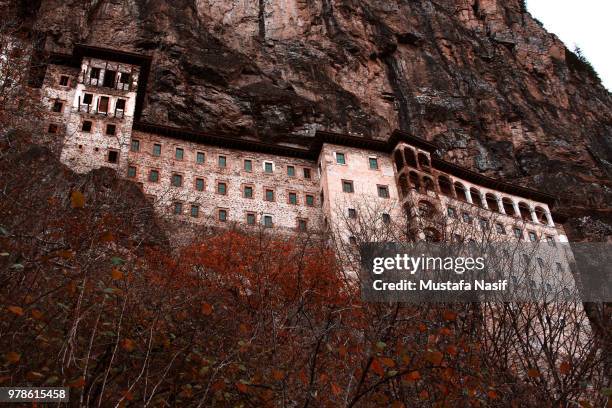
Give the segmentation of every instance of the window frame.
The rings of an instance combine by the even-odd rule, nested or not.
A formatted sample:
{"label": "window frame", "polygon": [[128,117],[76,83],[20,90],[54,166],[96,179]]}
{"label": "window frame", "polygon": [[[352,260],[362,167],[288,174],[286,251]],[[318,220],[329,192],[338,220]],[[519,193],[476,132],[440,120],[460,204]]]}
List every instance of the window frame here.
{"label": "window frame", "polygon": [[291,165],[287,165],[287,176],[290,177],[296,177],[296,175],[295,166]]}
{"label": "window frame", "polygon": [[[131,139],[130,147],[130,151],[133,152],[140,152],[140,140],[138,139]],[[134,147],[134,143],[135,141],[137,147],[135,150]]]}
{"label": "window frame", "polygon": [[[263,161],[263,172],[266,174],[274,174],[275,170],[275,166],[273,161],[272,161],[267,160]],[[270,171],[268,171],[268,164],[270,167]]]}
{"label": "window frame", "polygon": [[[245,213],[246,225],[253,226],[257,225],[257,214],[254,212],[249,211]],[[253,218],[253,223],[249,222],[249,217],[252,216]]]}
{"label": "window frame", "polygon": [[[133,179],[137,178],[138,170],[137,171],[137,166],[133,165],[129,165],[128,167],[127,176],[128,178]],[[134,169],[134,173],[133,176],[130,176],[130,169]]]}
{"label": "window frame", "polygon": [[[343,152],[334,152],[334,160],[336,164],[341,165],[346,165],[347,163],[347,158],[345,153]],[[343,157],[342,158],[342,162],[339,161],[339,156]]]}
{"label": "window frame", "polygon": [[[195,177],[194,183],[194,187],[195,191],[203,192],[206,188],[206,184],[205,179],[204,177]],[[198,187],[198,182],[201,181],[202,187],[200,190]]]}
{"label": "window frame", "polygon": [[[315,198],[314,194],[305,194],[305,200],[306,206],[310,207],[314,207],[315,205]],[[311,201],[313,202],[309,203],[309,196],[312,200]]]}
{"label": "window frame", "polygon": [[[246,199],[254,199],[255,193],[254,195],[255,190],[255,186],[253,184],[247,183],[242,185],[242,197]],[[250,188],[250,196],[247,196],[246,192],[248,188],[249,190]]]}
{"label": "window frame", "polygon": [[[229,221],[229,210],[226,208],[218,208],[217,211],[217,221],[221,222],[225,222],[224,223]],[[224,214],[222,219],[221,215]]]}
{"label": "window frame", "polygon": [[[117,134],[117,125],[113,123],[107,123],[106,126],[105,131],[105,135],[108,136],[116,136]],[[113,128],[113,132],[111,133],[109,133],[109,128]]]}
{"label": "window frame", "polygon": [[228,163],[227,159],[227,155],[225,155],[219,154],[218,156],[217,165],[219,168],[224,169],[228,167],[227,165]]}
{"label": "window frame", "polygon": [[[261,218],[262,224],[264,228],[273,228],[274,226],[274,220],[272,215],[270,214],[263,214]],[[270,220],[270,224],[268,225],[267,221],[268,219]]]}
{"label": "window frame", "polygon": [[[111,164],[118,164],[119,162],[120,153],[118,150],[114,149],[108,149],[107,156],[107,162]],[[111,161],[111,153],[115,153],[116,157],[116,159],[113,163],[113,161]]]}
{"label": "window frame", "polygon": [[[175,201],[177,202],[173,202],[172,213],[174,215],[183,215],[183,203],[179,201]],[[177,211],[177,207],[180,208],[178,212]]]}
{"label": "window frame", "polygon": [[[199,215],[200,205],[198,204],[194,204],[192,203],[190,207],[190,217],[195,218],[199,218],[200,213]],[[194,212],[194,208],[195,210],[195,215]]]}
{"label": "window frame", "polygon": [[[182,173],[173,172],[171,176],[171,185],[172,187],[176,187],[178,188],[183,187],[184,181],[184,177]],[[177,184],[179,185],[175,184],[175,180],[178,176],[179,184]]]}
{"label": "window frame", "polygon": [[[81,126],[81,132],[86,133],[92,133],[93,127],[93,121],[89,120],[83,120]],[[85,124],[89,124],[89,129],[87,130],[85,130]]]}
{"label": "window frame", "polygon": [[[196,164],[201,165],[205,164],[206,160],[206,156],[205,152],[200,151],[196,151],[196,155],[195,160]],[[202,157],[203,161],[199,161],[199,157]]]}
{"label": "window frame", "polygon": [[[227,196],[228,192],[228,185],[227,181],[217,181],[215,190],[217,194]],[[220,191],[220,187],[223,185],[223,186],[224,191],[222,192]]]}
{"label": "window frame", "polygon": [[[147,178],[148,181],[154,183],[159,183],[161,173],[159,169],[150,169],[149,172],[149,174]],[[156,180],[152,180],[152,176],[155,172],[156,176]]]}
{"label": "window frame", "polygon": [[[377,184],[377,193],[379,198],[388,199],[390,198],[390,193],[389,186],[387,185],[383,185]],[[385,192],[383,193],[385,194],[381,195],[381,191]]]}
{"label": "window frame", "polygon": [[[184,148],[180,147],[175,147],[175,152],[174,159],[179,161],[183,161],[184,159],[184,155],[185,153]],[[179,151],[180,153],[180,158],[179,155]]]}
{"label": "window frame", "polygon": [[[369,170],[375,171],[379,171],[380,169],[380,168],[377,156],[369,156],[368,159],[368,166]],[[375,165],[375,167],[372,167],[372,160],[374,161]]]}
{"label": "window frame", "polygon": [[[287,196],[287,200],[288,204],[293,205],[299,205],[298,194],[296,191],[290,190],[292,191],[288,191]],[[291,199],[293,197],[295,198],[294,202],[293,203]]]}
{"label": "window frame", "polygon": [[303,178],[306,179],[312,179],[312,169],[310,168],[304,167],[303,170]]}
{"label": "window frame", "polygon": [[[275,202],[276,200],[276,196],[274,188],[266,187],[264,189],[264,201],[269,202]],[[268,192],[271,192],[272,194],[272,198],[270,201],[268,198]]]}
{"label": "window frame", "polygon": [[[354,181],[352,180],[341,179],[342,185],[342,191],[343,193],[352,194],[355,192],[354,183]],[[345,188],[345,186],[350,186],[350,191],[346,191]]]}
{"label": "window frame", "polygon": [[[69,87],[70,81],[70,77],[66,75],[60,75],[59,84],[59,86],[65,87]],[[63,83],[64,81],[65,79],[65,84]]]}
{"label": "window frame", "polygon": [[[161,157],[162,153],[162,144],[160,143],[153,143],[152,148],[152,155],[155,157]],[[159,147],[159,151],[157,154],[156,151],[156,147]]]}

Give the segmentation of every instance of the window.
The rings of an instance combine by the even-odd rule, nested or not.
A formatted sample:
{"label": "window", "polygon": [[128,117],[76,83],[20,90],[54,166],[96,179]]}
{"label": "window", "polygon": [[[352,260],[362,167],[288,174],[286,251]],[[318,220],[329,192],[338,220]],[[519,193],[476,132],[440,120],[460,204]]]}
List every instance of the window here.
{"label": "window", "polygon": [[59,128],[57,124],[49,124],[48,131],[48,133],[53,134],[58,133],[58,130]]}
{"label": "window", "polygon": [[339,164],[346,164],[345,154],[344,153],[336,152],[336,162]]}
{"label": "window", "polygon": [[555,247],[556,246],[555,242],[554,237],[550,236],[546,236],[546,240],[551,247]]}
{"label": "window", "polygon": [[92,122],[90,121],[83,121],[82,126],[82,131],[85,132],[91,132],[92,128]]}
{"label": "window", "polygon": [[150,170],[149,177],[149,181],[152,182],[158,182],[159,180],[159,171],[157,170]]}
{"label": "window", "polygon": [[287,175],[291,177],[294,177],[295,175],[295,167],[293,166],[287,166]]}
{"label": "window", "polygon": [[357,240],[356,239],[354,236],[350,236],[349,239],[350,244],[355,245],[357,244]]}
{"label": "window", "polygon": [[306,197],[306,205],[309,206],[314,206],[314,196],[312,195],[307,194]]}
{"label": "window", "polygon": [[248,225],[255,225],[256,223],[256,217],[255,213],[249,212],[246,216],[246,220]]}
{"label": "window", "polygon": [[125,85],[130,83],[131,76],[129,73],[121,72],[120,75],[120,79],[119,81],[120,83]]}
{"label": "window", "polygon": [[298,219],[298,230],[303,232],[307,230],[307,220],[303,219]]}
{"label": "window", "polygon": [[297,205],[297,194],[294,192],[290,192],[288,195],[288,199],[290,204]]}
{"label": "window", "polygon": [[173,208],[173,213],[176,215],[181,215],[183,211],[183,204],[180,202],[175,202]]}
{"label": "window", "polygon": [[61,113],[63,108],[63,102],[59,101],[55,101],[52,108],[52,111],[57,113]]}
{"label": "window", "polygon": [[268,228],[272,228],[273,226],[273,220],[271,215],[264,215],[263,218],[263,223],[264,227]]}
{"label": "window", "polygon": [[447,213],[448,217],[452,218],[456,218],[457,216],[455,208],[451,207],[448,207],[447,209]]}
{"label": "window", "polygon": [[196,155],[196,163],[199,164],[204,164],[205,162],[205,154],[202,152],[197,152]]}
{"label": "window", "polygon": [[528,234],[530,242],[536,242],[537,240],[537,236],[535,232],[529,231]]}
{"label": "window", "polygon": [[60,86],[68,86],[69,84],[69,77],[64,75],[61,75],[59,83]]}
{"label": "window", "polygon": [[116,133],[116,125],[114,124],[107,124],[106,129],[106,135],[114,136]]}
{"label": "window", "polygon": [[243,187],[243,197],[246,198],[253,198],[253,186],[247,185]]}
{"label": "window", "polygon": [[228,217],[228,213],[226,209],[219,209],[218,212],[218,220],[222,222],[226,222]]}
{"label": "window", "polygon": [[100,75],[100,68],[91,68],[90,73],[90,78],[95,80],[99,79]]}
{"label": "window", "polygon": [[356,210],[352,208],[349,208],[348,211],[348,217],[352,219],[355,219],[357,217],[356,214]]}
{"label": "window", "polygon": [[155,144],[154,143],[152,152],[153,156],[155,156],[159,157],[161,154],[161,144]]}
{"label": "window", "polygon": [[204,191],[205,187],[204,179],[202,178],[196,178],[196,181],[195,186],[197,191]]}
{"label": "window", "polygon": [[190,213],[191,217],[197,218],[199,215],[199,206],[197,205],[191,205],[191,208]]}
{"label": "window", "polygon": [[342,188],[343,192],[348,193],[353,193],[354,191],[354,186],[352,181],[343,180],[342,183]]}
{"label": "window", "polygon": [[136,176],[136,170],[137,170],[135,166],[129,166],[128,169],[128,177],[131,178],[135,178]]}
{"label": "window", "polygon": [[264,162],[264,172],[267,173],[272,173],[273,171],[273,163],[271,162]]}
{"label": "window", "polygon": [[112,70],[106,70],[104,74],[103,85],[105,87],[114,88],[117,74],[117,72]]}
{"label": "window", "polygon": [[135,139],[134,138],[131,142],[131,151],[134,152],[139,152],[140,150],[140,141]]}
{"label": "window", "polygon": [[378,161],[376,157],[370,157],[369,160],[369,168],[372,170],[378,170]]}
{"label": "window", "polygon": [[225,168],[227,165],[227,160],[226,156],[220,156],[222,155],[218,156],[218,163],[219,167]]}
{"label": "window", "polygon": [[175,153],[175,159],[179,160],[183,160],[184,154],[184,149],[182,148],[176,148]]}
{"label": "window", "polygon": [[125,110],[126,102],[126,100],[124,99],[118,99],[116,103],[116,110],[123,111]]}
{"label": "window", "polygon": [[265,200],[270,202],[274,201],[274,191],[270,189],[266,189],[265,192]]}
{"label": "window", "polygon": [[506,233],[504,226],[500,223],[497,223],[495,224],[496,232],[499,234],[505,235]]}
{"label": "window", "polygon": [[388,186],[384,186],[378,185],[377,188],[378,192],[378,196],[382,198],[389,198],[389,191]]}
{"label": "window", "polygon": [[85,93],[83,97],[83,104],[87,105],[91,105],[93,101],[93,94],[87,93]]}
{"label": "window", "polygon": [[114,150],[109,150],[108,155],[108,162],[114,164],[118,162],[119,152]]}
{"label": "window", "polygon": [[244,170],[247,172],[252,172],[252,160],[248,159],[245,159],[244,162]]}
{"label": "window", "polygon": [[218,182],[217,187],[217,193],[222,195],[226,195],[227,193],[227,184],[224,182]]}
{"label": "window", "polygon": [[303,171],[303,175],[305,179],[310,179],[311,177],[311,170],[308,168],[304,168]]}
{"label": "window", "polygon": [[108,113],[109,103],[109,97],[103,96],[101,96],[98,101],[98,112],[103,113]]}
{"label": "window", "polygon": [[179,174],[173,174],[172,176],[171,185],[174,187],[181,187],[183,182],[183,176]]}
{"label": "window", "polygon": [[388,224],[390,224],[391,220],[391,218],[389,214],[387,213],[383,213],[382,215],[382,219],[383,223]]}
{"label": "window", "polygon": [[471,223],[472,221],[472,220],[471,216],[467,213],[463,213],[462,216],[462,218],[463,222],[467,223]]}
{"label": "window", "polygon": [[489,225],[487,220],[482,218],[479,219],[479,224],[482,230],[487,230]]}
{"label": "window", "polygon": [[514,228],[514,235],[517,239],[521,240],[523,237],[523,233],[521,229],[519,228]]}

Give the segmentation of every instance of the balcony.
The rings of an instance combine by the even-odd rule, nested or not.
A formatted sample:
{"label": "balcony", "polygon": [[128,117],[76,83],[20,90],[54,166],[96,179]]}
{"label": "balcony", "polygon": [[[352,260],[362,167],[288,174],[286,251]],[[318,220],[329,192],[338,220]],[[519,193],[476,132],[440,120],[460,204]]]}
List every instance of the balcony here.
{"label": "balcony", "polygon": [[102,111],[98,110],[96,106],[89,104],[79,104],[78,108],[73,108],[73,112],[77,113],[88,114],[94,116],[102,116],[110,118],[115,118],[120,119],[124,118],[125,113],[123,109],[116,109],[113,111],[106,111],[102,110]]}

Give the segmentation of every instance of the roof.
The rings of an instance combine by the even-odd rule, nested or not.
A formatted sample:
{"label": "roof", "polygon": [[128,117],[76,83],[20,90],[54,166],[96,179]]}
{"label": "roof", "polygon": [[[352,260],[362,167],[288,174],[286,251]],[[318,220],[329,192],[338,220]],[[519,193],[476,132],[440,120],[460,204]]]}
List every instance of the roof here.
{"label": "roof", "polygon": [[50,62],[65,65],[79,66],[82,57],[91,57],[140,66],[141,68],[137,96],[133,129],[141,131],[199,143],[248,151],[293,157],[316,161],[321,151],[323,144],[327,143],[379,152],[390,153],[394,150],[398,143],[403,142],[432,153],[432,167],[484,187],[545,203],[553,206],[556,200],[555,196],[532,189],[516,185],[495,179],[456,165],[437,157],[438,146],[430,142],[403,131],[395,130],[387,140],[375,139],[318,130],[314,138],[304,138],[303,142],[309,147],[299,148],[194,130],[150,123],[140,120],[151,66],[152,57],[135,53],[81,44],[76,44],[72,55],[51,53]]}

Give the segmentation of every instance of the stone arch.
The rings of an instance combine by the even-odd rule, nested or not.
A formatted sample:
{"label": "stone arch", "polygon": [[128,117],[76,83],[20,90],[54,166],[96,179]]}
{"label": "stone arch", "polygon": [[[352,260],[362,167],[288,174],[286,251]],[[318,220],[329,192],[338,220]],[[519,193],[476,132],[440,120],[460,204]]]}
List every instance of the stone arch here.
{"label": "stone arch", "polygon": [[435,186],[434,182],[432,178],[428,176],[424,176],[423,179],[423,186],[426,192],[429,191],[435,192]]}
{"label": "stone arch", "polygon": [[410,187],[416,189],[416,190],[420,190],[421,185],[420,180],[418,173],[412,171],[409,173],[409,177]]}
{"label": "stone arch", "polygon": [[546,210],[540,206],[536,206],[535,209],[535,213],[537,218],[539,222],[546,225],[548,222],[546,215]]}
{"label": "stone arch", "polygon": [[519,202],[519,204],[518,204],[520,216],[523,221],[532,221],[530,207],[524,202]]}
{"label": "stone arch", "polygon": [[502,203],[505,213],[510,216],[518,216],[516,215],[514,207],[513,202],[510,198],[506,197],[502,198]]}
{"label": "stone arch", "polygon": [[496,212],[500,212],[500,210],[497,198],[494,194],[490,193],[485,194],[485,199],[490,210]]}
{"label": "stone arch", "polygon": [[424,233],[426,242],[441,242],[442,240],[442,236],[438,230],[434,228],[427,228],[423,231]]}
{"label": "stone arch", "polygon": [[465,186],[461,183],[459,182],[455,182],[454,184],[454,188],[456,193],[457,199],[461,201],[465,202],[469,201],[467,199],[466,189]]}
{"label": "stone arch", "polygon": [[400,172],[404,166],[404,161],[403,156],[400,150],[398,148],[394,154],[394,159],[396,167],[398,172]]}
{"label": "stone arch", "polygon": [[484,208],[483,198],[479,190],[473,187],[471,188],[470,189],[470,194],[472,198],[472,202],[476,205],[482,208]]}
{"label": "stone arch", "polygon": [[449,178],[443,175],[442,175],[438,177],[438,184],[441,194],[449,197],[453,197],[453,187],[451,182]]}
{"label": "stone arch", "polygon": [[427,155],[426,154],[422,152],[418,154],[418,161],[420,169],[427,172],[430,172],[430,161]]}
{"label": "stone arch", "polygon": [[414,150],[408,147],[407,146],[404,150],[405,163],[410,167],[415,168],[417,168],[417,163],[415,154]]}

